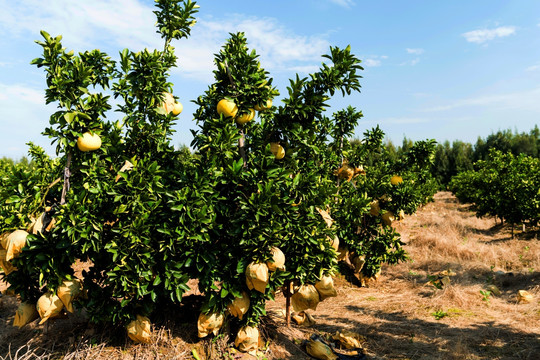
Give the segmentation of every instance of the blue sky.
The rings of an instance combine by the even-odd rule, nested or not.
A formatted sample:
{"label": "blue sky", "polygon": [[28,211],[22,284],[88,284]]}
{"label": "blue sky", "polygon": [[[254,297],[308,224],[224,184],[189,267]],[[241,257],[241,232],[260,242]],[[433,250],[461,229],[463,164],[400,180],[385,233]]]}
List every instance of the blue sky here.
{"label": "blue sky", "polygon": [[[440,142],[458,140],[473,142],[495,131],[509,129],[527,132],[540,121],[540,0],[497,1],[469,0],[444,1],[388,0],[373,1],[343,0],[248,1],[244,0],[216,1],[202,0],[197,22],[190,38],[174,43],[180,61],[171,78],[184,109],[175,128],[174,145],[189,144],[192,138],[190,130],[196,128],[192,115],[195,109],[191,101],[203,92],[212,81],[213,57],[231,32],[244,31],[251,47],[261,55],[261,63],[271,74],[280,92],[285,95],[288,82],[298,72],[302,77],[316,70],[331,46],[352,46],[352,52],[363,60],[362,92],[346,98],[337,97],[331,101],[330,112],[351,105],[363,111],[364,117],[356,131],[358,138],[367,129],[378,124],[394,143],[401,143],[404,136],[416,140],[431,138]],[[33,41],[40,39],[39,29],[47,30],[51,35],[63,34],[64,46],[77,52],[97,48],[116,58],[120,49],[162,48],[162,43],[154,29],[153,0],[98,0],[88,1],[64,0],[0,0],[0,138],[0,156],[18,158],[26,155],[28,140],[44,146],[52,156],[50,141],[39,133],[48,125],[48,118],[55,110],[55,105],[44,105],[45,76],[42,70],[29,65],[32,59],[40,56],[40,47]],[[111,112],[109,120],[115,120],[119,115]]]}

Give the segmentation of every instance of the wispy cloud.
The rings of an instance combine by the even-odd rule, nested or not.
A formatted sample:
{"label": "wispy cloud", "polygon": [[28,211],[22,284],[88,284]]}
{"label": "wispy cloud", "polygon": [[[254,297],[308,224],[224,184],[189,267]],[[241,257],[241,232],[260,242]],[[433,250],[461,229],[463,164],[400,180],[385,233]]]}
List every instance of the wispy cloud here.
{"label": "wispy cloud", "polygon": [[499,37],[506,37],[512,35],[516,33],[516,27],[512,26],[503,26],[492,29],[482,29],[470,31],[462,34],[463,37],[469,42],[480,44],[482,44]]}
{"label": "wispy cloud", "polygon": [[539,64],[533,65],[526,68],[526,71],[535,71],[540,70],[540,62]]}
{"label": "wispy cloud", "polygon": [[13,85],[3,84],[0,83],[0,101],[6,101],[12,103],[19,103],[23,102],[27,104],[41,105],[45,104],[44,91],[17,84]]}
{"label": "wispy cloud", "polygon": [[388,59],[388,56],[384,55],[369,55],[362,59],[362,65],[365,67],[378,67],[382,65],[382,60],[384,60]]}
{"label": "wispy cloud", "polygon": [[426,123],[430,121],[429,119],[418,117],[389,117],[385,118],[375,119],[371,121],[380,124],[413,124]]}
{"label": "wispy cloud", "polygon": [[355,5],[355,2],[352,0],[330,0],[331,2],[344,7],[349,8],[354,5]]}
{"label": "wispy cloud", "polygon": [[456,100],[447,104],[424,109],[424,112],[435,112],[448,111],[460,108],[473,107],[484,107],[488,106],[492,109],[509,110],[507,109],[526,110],[540,113],[540,103],[538,100],[540,97],[540,88],[530,90],[512,93],[487,95],[462,99]]}
{"label": "wispy cloud", "polygon": [[[162,48],[163,40],[156,34],[154,8],[139,0],[104,0],[88,2],[76,2],[69,0],[58,0],[54,2],[44,2],[40,0],[0,1],[2,8],[0,15],[0,31],[6,36],[39,38],[39,30],[44,29],[53,35],[64,34],[64,46],[79,51],[100,46],[108,48],[112,56],[116,56],[117,51],[126,47],[136,51],[146,48]],[[282,25],[276,19],[234,14],[228,14],[226,19],[222,18],[200,17],[192,32],[192,37],[173,44],[177,49],[180,68],[174,71],[191,78],[206,82],[212,79],[213,59],[230,33],[241,31],[246,33],[249,47],[257,50],[263,66],[271,71],[289,71],[314,69],[322,60],[321,55],[328,52],[330,44],[324,33],[310,36],[301,35]],[[349,0],[342,0],[345,6],[355,4]]]}
{"label": "wispy cloud", "polygon": [[407,53],[410,54],[420,55],[420,54],[424,53],[424,49],[420,48],[406,48]]}

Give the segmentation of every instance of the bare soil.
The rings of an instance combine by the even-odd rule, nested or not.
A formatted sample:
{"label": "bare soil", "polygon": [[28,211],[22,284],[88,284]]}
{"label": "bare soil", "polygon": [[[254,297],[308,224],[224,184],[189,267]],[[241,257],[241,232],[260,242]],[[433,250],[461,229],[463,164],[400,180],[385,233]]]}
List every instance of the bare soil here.
{"label": "bare soil", "polygon": [[[88,324],[83,313],[37,326],[37,321],[20,330],[11,326],[19,300],[12,297],[0,297],[0,360],[23,359],[194,359],[194,351],[200,359],[310,359],[301,343],[314,333],[329,337],[338,331],[352,331],[364,337],[363,346],[369,359],[540,359],[540,246],[537,229],[519,230],[513,239],[510,228],[496,223],[493,218],[476,218],[469,205],[460,203],[447,191],[435,195],[435,200],[396,225],[410,255],[410,261],[394,266],[385,266],[379,280],[361,288],[353,275],[338,275],[334,281],[339,296],[321,302],[316,311],[311,311],[317,322],[313,327],[286,326],[283,316],[285,301],[281,294],[267,304],[268,316],[261,327],[267,344],[256,357],[235,352],[226,331],[217,337],[201,340],[197,338],[196,322],[202,298],[196,290],[186,297],[180,308],[170,309],[168,315],[155,319],[154,340],[151,344],[135,345],[127,338],[123,329],[95,328]],[[520,302],[517,297],[518,290],[526,290],[534,296],[533,302]],[[488,291],[490,284],[500,289],[500,296]],[[445,284],[440,289],[433,285],[446,276]]]}

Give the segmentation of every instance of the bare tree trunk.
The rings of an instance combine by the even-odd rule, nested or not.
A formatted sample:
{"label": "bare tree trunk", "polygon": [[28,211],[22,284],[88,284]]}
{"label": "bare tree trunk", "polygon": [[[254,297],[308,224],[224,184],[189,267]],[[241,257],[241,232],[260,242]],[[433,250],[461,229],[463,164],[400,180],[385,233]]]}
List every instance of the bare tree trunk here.
{"label": "bare tree trunk", "polygon": [[286,324],[288,328],[290,328],[291,322],[291,298],[292,292],[291,290],[292,286],[292,282],[288,281],[285,286],[285,294],[284,294],[286,298]]}

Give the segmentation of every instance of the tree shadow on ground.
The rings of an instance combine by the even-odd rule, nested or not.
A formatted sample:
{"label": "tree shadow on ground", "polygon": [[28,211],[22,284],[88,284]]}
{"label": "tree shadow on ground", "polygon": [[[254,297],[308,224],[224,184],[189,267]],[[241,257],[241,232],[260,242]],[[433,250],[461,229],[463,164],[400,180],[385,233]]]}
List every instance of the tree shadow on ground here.
{"label": "tree shadow on ground", "polygon": [[464,328],[453,327],[441,321],[428,321],[408,316],[400,312],[389,313],[370,309],[362,306],[348,305],[347,310],[360,314],[366,313],[373,317],[378,318],[376,322],[365,323],[356,319],[344,319],[339,317],[325,316],[320,316],[332,324],[319,324],[315,326],[316,330],[332,333],[342,331],[344,327],[367,337],[368,350],[382,359],[509,359],[535,360],[540,358],[540,338],[538,334],[519,332],[505,325],[487,321]]}

